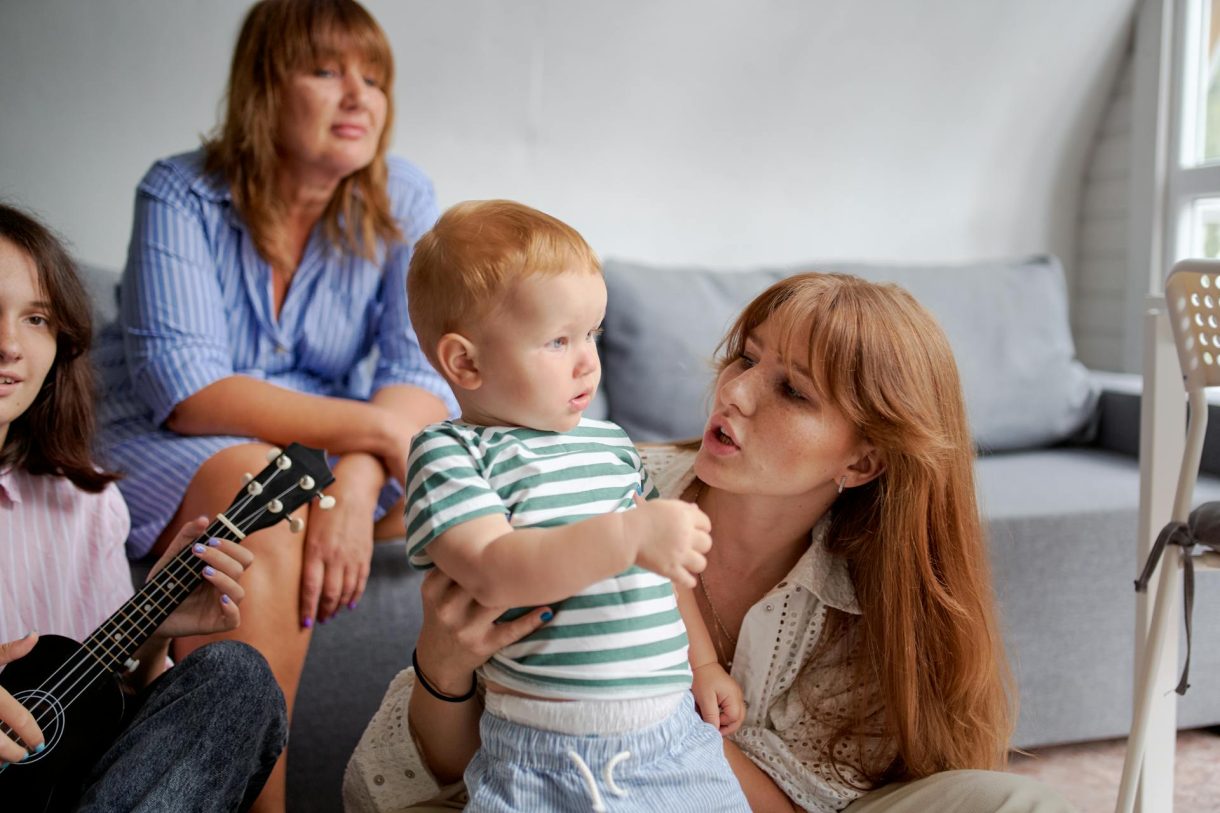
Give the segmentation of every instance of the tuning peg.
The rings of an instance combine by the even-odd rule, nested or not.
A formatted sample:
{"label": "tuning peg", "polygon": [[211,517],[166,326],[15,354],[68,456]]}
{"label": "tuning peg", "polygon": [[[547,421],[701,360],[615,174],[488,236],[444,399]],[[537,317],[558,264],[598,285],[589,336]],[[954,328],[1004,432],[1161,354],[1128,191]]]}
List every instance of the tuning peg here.
{"label": "tuning peg", "polygon": [[246,485],[246,492],[252,496],[258,496],[262,493],[263,489],[262,485],[257,481],[253,480]]}
{"label": "tuning peg", "polygon": [[254,479],[254,475],[248,472],[242,474],[242,481],[243,485],[250,482]]}
{"label": "tuning peg", "polygon": [[336,503],[336,499],[332,496],[321,494],[318,505],[323,510],[331,510]]}
{"label": "tuning peg", "polygon": [[273,513],[279,513],[283,511],[283,503],[279,500],[274,498],[268,502],[266,508]]}
{"label": "tuning peg", "polygon": [[270,462],[274,460],[282,454],[282,450],[277,447],[271,447],[271,449],[267,452],[266,456],[266,460]]}
{"label": "tuning peg", "polygon": [[275,463],[278,469],[282,471],[288,470],[292,465],[292,460],[287,455],[283,455],[275,459]]}
{"label": "tuning peg", "polygon": [[299,481],[300,488],[307,491],[312,490],[315,484],[314,479],[308,475],[304,475]]}
{"label": "tuning peg", "polygon": [[300,517],[291,517],[289,521],[289,528],[292,533],[299,533],[304,530],[305,523]]}

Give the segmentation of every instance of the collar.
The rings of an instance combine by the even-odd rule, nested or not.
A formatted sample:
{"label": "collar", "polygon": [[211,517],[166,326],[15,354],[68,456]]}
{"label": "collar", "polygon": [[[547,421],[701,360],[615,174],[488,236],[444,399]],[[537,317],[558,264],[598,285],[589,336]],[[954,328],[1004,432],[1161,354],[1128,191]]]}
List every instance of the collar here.
{"label": "collar", "polygon": [[838,610],[858,616],[861,611],[845,558],[828,552],[825,543],[830,524],[830,514],[826,513],[815,526],[811,534],[811,544],[791,570],[786,580],[808,590],[823,603]]}
{"label": "collar", "polygon": [[178,165],[181,171],[191,180],[189,186],[192,192],[207,200],[214,202],[232,202],[231,188],[221,173],[207,173],[204,168],[205,158],[205,151],[201,148],[192,152],[176,156],[170,160]]}
{"label": "collar", "polygon": [[[788,590],[795,586],[805,589],[827,606],[855,615],[860,615],[861,611],[845,559],[826,550],[825,542],[830,524],[829,511],[815,525],[811,533],[810,545],[784,579],[771,592]],[[678,497],[683,494],[695,479],[693,466],[689,466],[679,481],[673,496]]]}
{"label": "collar", "polygon": [[0,472],[0,492],[10,503],[19,504],[23,502],[22,478],[20,473],[12,469]]}

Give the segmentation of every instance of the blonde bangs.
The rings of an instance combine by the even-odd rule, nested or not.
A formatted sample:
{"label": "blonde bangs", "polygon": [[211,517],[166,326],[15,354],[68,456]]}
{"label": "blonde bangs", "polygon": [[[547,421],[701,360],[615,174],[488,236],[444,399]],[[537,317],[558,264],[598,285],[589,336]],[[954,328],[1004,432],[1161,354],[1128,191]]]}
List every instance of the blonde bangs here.
{"label": "blonde bangs", "polygon": [[360,6],[353,4],[313,3],[289,3],[285,8],[280,24],[277,46],[268,55],[277,77],[283,79],[293,72],[310,70],[325,60],[353,55],[358,56],[364,66],[379,72],[377,78],[389,97],[394,71],[392,51],[385,34],[372,17]]}
{"label": "blonde bangs", "polygon": [[284,212],[282,201],[278,200],[275,181],[279,157],[277,131],[281,89],[295,72],[310,71],[325,59],[355,54],[375,73],[386,100],[385,121],[372,162],[340,181],[322,217],[323,232],[334,246],[376,262],[379,247],[402,240],[402,232],[390,209],[387,157],[394,119],[393,96],[394,63],[389,41],[375,19],[355,0],[264,0],[251,8],[239,33],[230,70],[225,117],[215,134],[204,141],[206,172],[222,174],[262,256],[273,265],[290,269],[295,259],[285,247],[281,229]]}

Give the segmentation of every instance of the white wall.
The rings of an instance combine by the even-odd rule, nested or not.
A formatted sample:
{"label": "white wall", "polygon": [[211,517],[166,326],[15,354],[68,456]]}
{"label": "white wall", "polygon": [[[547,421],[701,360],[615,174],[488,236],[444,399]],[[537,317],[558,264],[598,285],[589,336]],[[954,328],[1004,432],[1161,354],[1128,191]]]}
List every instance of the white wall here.
{"label": "white wall", "polygon": [[[1072,263],[1083,164],[1115,72],[1135,0],[876,0],[864,4],[839,0],[434,0],[369,0],[394,45],[398,66],[396,151],[417,160],[435,179],[443,205],[468,197],[511,196],[551,211],[580,228],[601,253],[655,261],[738,265],[828,259],[960,260],[1050,250]],[[155,157],[191,148],[215,122],[232,43],[246,4],[235,0],[0,0],[0,195],[37,209],[92,262],[119,266],[124,258],[134,184]]]}

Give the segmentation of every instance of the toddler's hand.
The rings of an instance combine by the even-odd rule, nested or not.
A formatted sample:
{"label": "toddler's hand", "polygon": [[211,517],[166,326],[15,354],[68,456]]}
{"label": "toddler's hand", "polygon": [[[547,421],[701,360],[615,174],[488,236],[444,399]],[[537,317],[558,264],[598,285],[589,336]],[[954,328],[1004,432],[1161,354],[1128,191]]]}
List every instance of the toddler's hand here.
{"label": "toddler's hand", "polygon": [[696,584],[695,576],[706,567],[705,555],[712,545],[710,520],[696,505],[673,499],[660,499],[648,501],[636,494],[636,509],[623,514],[627,533],[636,535],[638,545],[635,564],[670,579],[678,585],[693,588]]}
{"label": "toddler's hand", "polygon": [[717,727],[723,736],[727,736],[735,732],[740,726],[744,717],[744,702],[742,690],[718,662],[712,662],[694,669],[692,690],[700,714],[704,721]]}

